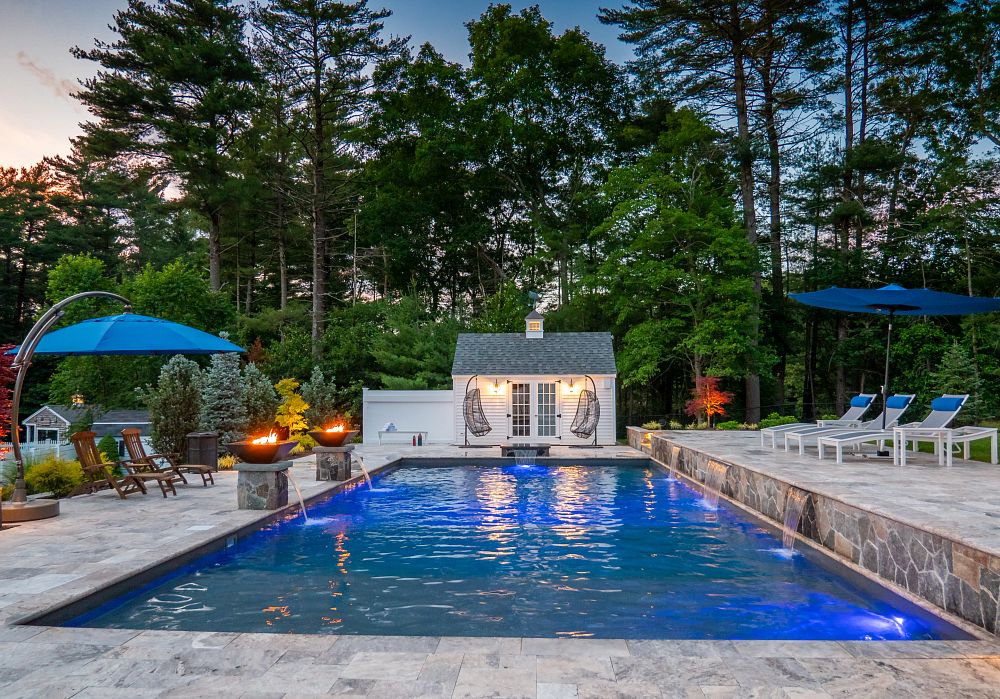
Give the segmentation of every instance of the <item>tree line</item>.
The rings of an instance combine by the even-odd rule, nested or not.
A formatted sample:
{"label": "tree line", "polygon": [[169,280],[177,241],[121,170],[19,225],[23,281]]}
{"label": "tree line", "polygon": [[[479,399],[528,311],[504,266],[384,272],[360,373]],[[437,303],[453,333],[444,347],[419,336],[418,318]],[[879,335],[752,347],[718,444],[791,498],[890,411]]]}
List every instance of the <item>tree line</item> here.
{"label": "tree line", "polygon": [[[853,392],[879,390],[884,320],[807,309],[787,300],[790,291],[893,283],[996,296],[1000,181],[1000,8],[995,2],[919,0],[633,0],[600,13],[635,50],[635,61],[619,66],[579,27],[558,32],[536,6],[520,11],[496,3],[467,25],[468,62],[451,62],[434,48],[385,33],[386,11],[364,1],[286,0],[240,4],[222,0],[131,1],[111,19],[115,39],[72,50],[99,70],[77,93],[90,116],[67,154],[21,170],[0,169],[0,285],[10,301],[0,311],[4,337],[15,342],[52,292],[54,270],[76,269],[58,292],[91,282],[123,288],[167,274],[202,279],[176,290],[160,285],[168,309],[211,308],[192,322],[213,331],[228,329],[270,378],[307,377],[316,364],[359,400],[361,387],[445,387],[457,331],[520,331],[529,289],[542,292],[550,330],[612,330],[621,374],[621,415],[631,421],[679,415],[698,377],[716,376],[738,396],[730,415],[752,423],[772,411],[812,416],[842,409]],[[991,318],[917,319],[903,322],[893,358],[902,373],[892,387],[926,393],[947,354],[988,397],[1000,386],[998,323]],[[78,357],[59,364],[48,387],[62,395],[89,372]],[[82,252],[101,265],[98,278],[79,276]],[[122,391],[108,401],[132,400]]]}

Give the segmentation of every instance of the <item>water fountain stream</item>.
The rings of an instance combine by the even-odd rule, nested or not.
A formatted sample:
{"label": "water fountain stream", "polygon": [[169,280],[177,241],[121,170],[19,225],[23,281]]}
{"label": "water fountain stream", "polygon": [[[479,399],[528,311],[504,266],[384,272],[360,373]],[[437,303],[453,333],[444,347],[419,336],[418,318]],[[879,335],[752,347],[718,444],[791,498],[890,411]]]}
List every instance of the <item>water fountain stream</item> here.
{"label": "water fountain stream", "polygon": [[299,499],[301,509],[305,522],[309,522],[309,519],[303,497],[301,491],[293,474],[291,468],[288,468],[286,472],[288,478],[292,484]]}
{"label": "water fountain stream", "polygon": [[715,461],[709,461],[705,469],[704,492],[704,499],[707,505],[713,509],[717,507],[721,491],[727,474],[728,468],[726,465]]}
{"label": "water fountain stream", "polygon": [[794,550],[795,536],[806,504],[809,498],[809,493],[790,486],[785,498],[784,515],[782,531],[782,544],[784,549]]}
{"label": "water fountain stream", "polygon": [[363,460],[360,456],[356,456],[355,459],[359,466],[361,470],[370,491],[373,489],[372,482],[370,475],[367,469],[364,464]]}

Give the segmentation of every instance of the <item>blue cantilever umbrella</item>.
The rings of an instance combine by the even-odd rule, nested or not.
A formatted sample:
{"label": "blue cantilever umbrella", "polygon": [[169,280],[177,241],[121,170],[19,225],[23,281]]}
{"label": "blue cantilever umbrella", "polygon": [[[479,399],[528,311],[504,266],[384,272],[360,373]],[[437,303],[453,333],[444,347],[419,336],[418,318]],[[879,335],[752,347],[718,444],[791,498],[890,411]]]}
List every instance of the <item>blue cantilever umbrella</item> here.
{"label": "blue cantilever umbrella", "polygon": [[[34,354],[82,355],[126,355],[205,354],[232,352],[243,352],[244,349],[225,339],[185,325],[162,319],[131,313],[123,313],[118,315],[89,319],[44,335],[34,350]],[[15,347],[7,353],[15,355],[20,347]]]}
{"label": "blue cantilever umbrella", "polygon": [[[927,289],[909,289],[893,283],[877,289],[861,289],[832,287],[820,291],[789,294],[792,298],[804,304],[839,311],[881,314],[889,317],[885,365],[885,380],[882,388],[883,407],[888,395],[892,318],[897,315],[962,315],[1000,311],[1000,298],[974,297],[935,291]],[[883,429],[885,429],[885,411],[883,410]]]}

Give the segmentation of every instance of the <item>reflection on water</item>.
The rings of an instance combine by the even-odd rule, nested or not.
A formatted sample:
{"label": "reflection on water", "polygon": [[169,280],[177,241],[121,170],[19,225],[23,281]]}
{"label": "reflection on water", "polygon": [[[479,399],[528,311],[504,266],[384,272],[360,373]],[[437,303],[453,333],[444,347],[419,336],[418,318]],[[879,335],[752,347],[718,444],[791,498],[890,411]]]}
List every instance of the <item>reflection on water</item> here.
{"label": "reflection on water", "polygon": [[726,507],[706,510],[700,494],[652,469],[612,465],[549,467],[535,466],[404,468],[377,479],[375,489],[354,488],[313,507],[308,523],[292,517],[175,572],[126,599],[75,621],[77,625],[167,629],[362,634],[670,638],[745,638],[834,639],[950,637],[948,628],[902,602],[876,600],[802,556],[781,558],[779,541]]}

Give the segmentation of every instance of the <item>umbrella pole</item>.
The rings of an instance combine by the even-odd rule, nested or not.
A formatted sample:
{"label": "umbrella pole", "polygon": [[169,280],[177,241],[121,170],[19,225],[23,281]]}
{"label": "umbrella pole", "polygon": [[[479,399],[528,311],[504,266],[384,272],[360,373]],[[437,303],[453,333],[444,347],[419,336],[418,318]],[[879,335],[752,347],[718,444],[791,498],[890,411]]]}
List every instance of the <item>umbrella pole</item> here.
{"label": "umbrella pole", "polygon": [[11,366],[17,372],[12,394],[10,422],[11,442],[16,468],[15,487],[11,502],[17,505],[24,505],[27,501],[24,462],[19,439],[19,405],[23,386],[34,351],[45,334],[63,315],[65,307],[80,299],[97,297],[113,299],[123,303],[131,311],[131,302],[124,297],[110,292],[98,291],[87,291],[70,296],[54,305],[42,315],[28,333]]}
{"label": "umbrella pole", "polygon": [[[887,410],[887,404],[890,370],[890,353],[894,312],[895,311],[889,310],[889,319],[887,335],[884,380],[882,390],[883,407],[882,416],[882,423],[881,428],[883,432],[886,430]],[[879,456],[887,456],[889,453],[881,450],[877,452]]]}

